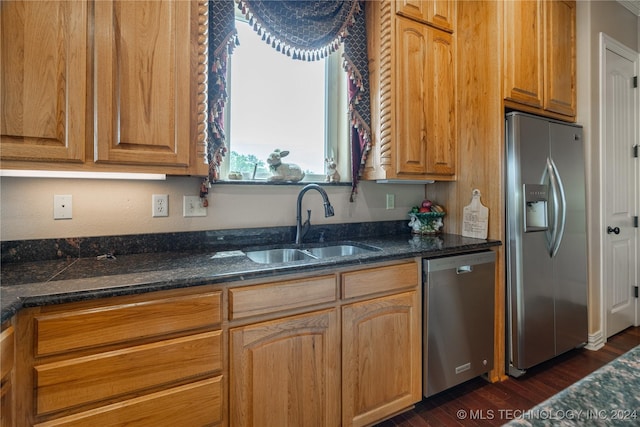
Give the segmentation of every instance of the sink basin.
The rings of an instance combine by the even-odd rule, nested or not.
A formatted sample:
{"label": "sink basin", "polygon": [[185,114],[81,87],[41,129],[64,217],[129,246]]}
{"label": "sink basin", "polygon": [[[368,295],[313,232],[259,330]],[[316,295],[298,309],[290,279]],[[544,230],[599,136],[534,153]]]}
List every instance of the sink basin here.
{"label": "sink basin", "polygon": [[263,264],[288,262],[292,261],[307,260],[315,259],[316,258],[300,250],[292,248],[278,248],[274,249],[270,249],[250,251],[244,252],[252,261]]}
{"label": "sink basin", "polygon": [[339,257],[355,255],[376,251],[380,251],[380,249],[375,247],[361,244],[343,243],[333,245],[301,248],[279,248],[267,249],[245,250],[245,253],[252,261],[263,264],[280,263],[305,260],[310,260],[334,257]]}
{"label": "sink basin", "polygon": [[311,254],[319,258],[324,258],[342,256],[357,255],[374,251],[378,251],[378,248],[370,247],[362,245],[344,244],[329,246],[312,248],[308,249]]}

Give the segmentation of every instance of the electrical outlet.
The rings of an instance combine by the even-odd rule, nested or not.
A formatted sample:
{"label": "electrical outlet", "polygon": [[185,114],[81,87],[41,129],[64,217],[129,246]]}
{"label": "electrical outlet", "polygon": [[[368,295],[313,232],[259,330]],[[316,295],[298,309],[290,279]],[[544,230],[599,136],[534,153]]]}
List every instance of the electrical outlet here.
{"label": "electrical outlet", "polygon": [[202,199],[198,196],[183,196],[183,213],[184,217],[202,217],[207,216],[207,209],[202,203]]}
{"label": "electrical outlet", "polygon": [[152,197],[152,217],[165,217],[169,216],[168,195],[164,194],[165,195],[154,194]]}
{"label": "electrical outlet", "polygon": [[72,195],[54,195],[54,220],[65,219],[72,219]]}
{"label": "electrical outlet", "polygon": [[393,194],[386,194],[386,209],[389,210],[394,209],[395,207],[395,195]]}

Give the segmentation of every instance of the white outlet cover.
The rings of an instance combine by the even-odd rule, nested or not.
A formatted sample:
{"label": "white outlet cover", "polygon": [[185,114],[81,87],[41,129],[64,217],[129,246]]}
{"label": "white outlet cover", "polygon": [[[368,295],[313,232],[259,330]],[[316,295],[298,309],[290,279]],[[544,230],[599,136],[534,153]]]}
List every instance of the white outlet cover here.
{"label": "white outlet cover", "polygon": [[152,217],[169,217],[168,195],[166,194],[152,194]]}
{"label": "white outlet cover", "polygon": [[198,196],[188,196],[184,195],[183,198],[183,213],[184,217],[203,217],[207,216],[207,208],[202,205],[202,199]]}
{"label": "white outlet cover", "polygon": [[65,219],[72,219],[72,195],[54,195],[54,220]]}

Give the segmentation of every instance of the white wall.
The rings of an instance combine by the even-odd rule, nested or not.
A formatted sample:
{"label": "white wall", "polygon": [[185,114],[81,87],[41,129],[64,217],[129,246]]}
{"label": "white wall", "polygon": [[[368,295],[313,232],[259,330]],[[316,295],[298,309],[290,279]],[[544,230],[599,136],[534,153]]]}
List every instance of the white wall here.
{"label": "white wall", "polygon": [[[77,179],[46,179],[3,177],[0,182],[0,239],[4,241],[51,238],[81,237],[245,228],[295,225],[297,195],[302,186],[228,185],[215,185],[210,191],[207,217],[183,218],[182,195],[198,195],[200,179],[192,177],[168,177],[166,181],[136,181]],[[350,186],[325,187],[335,211],[335,217],[325,218],[320,195],[314,190],[304,196],[303,210],[312,209],[312,224],[364,222],[405,219],[411,206],[418,204],[424,196],[424,185],[391,185],[361,182],[355,203],[349,203]],[[58,194],[69,194],[73,196],[73,218],[69,220],[53,220],[53,197]],[[155,218],[151,216],[151,194],[169,194],[169,217]],[[386,210],[386,193],[395,194],[395,209]]]}
{"label": "white wall", "polygon": [[577,6],[577,84],[578,122],[584,126],[584,136],[586,147],[587,177],[587,203],[589,207],[587,214],[589,266],[589,294],[590,320],[589,331],[595,340],[599,339],[601,320],[600,310],[601,264],[599,256],[602,231],[600,213],[600,198],[601,172],[599,166],[599,116],[600,112],[599,85],[599,33],[603,32],[638,52],[640,43],[640,18],[616,1],[607,0],[603,1],[579,0]]}

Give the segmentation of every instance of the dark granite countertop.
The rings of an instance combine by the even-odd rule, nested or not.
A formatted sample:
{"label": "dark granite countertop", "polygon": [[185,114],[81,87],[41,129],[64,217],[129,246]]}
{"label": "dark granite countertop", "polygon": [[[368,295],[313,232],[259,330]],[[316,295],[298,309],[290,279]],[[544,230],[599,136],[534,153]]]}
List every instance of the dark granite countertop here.
{"label": "dark granite countertop", "polygon": [[488,249],[500,245],[500,241],[468,238],[457,235],[445,234],[434,236],[415,236],[405,234],[396,236],[350,239],[354,242],[374,246],[381,249],[367,254],[273,264],[260,264],[252,261],[245,255],[226,256],[228,251],[192,251],[151,253],[120,255],[113,259],[98,259],[94,257],[15,263],[2,263],[0,292],[1,322],[8,320],[23,307],[39,306],[167,289],[230,282],[255,278],[267,278],[278,275],[310,271],[420,256],[428,258]]}

